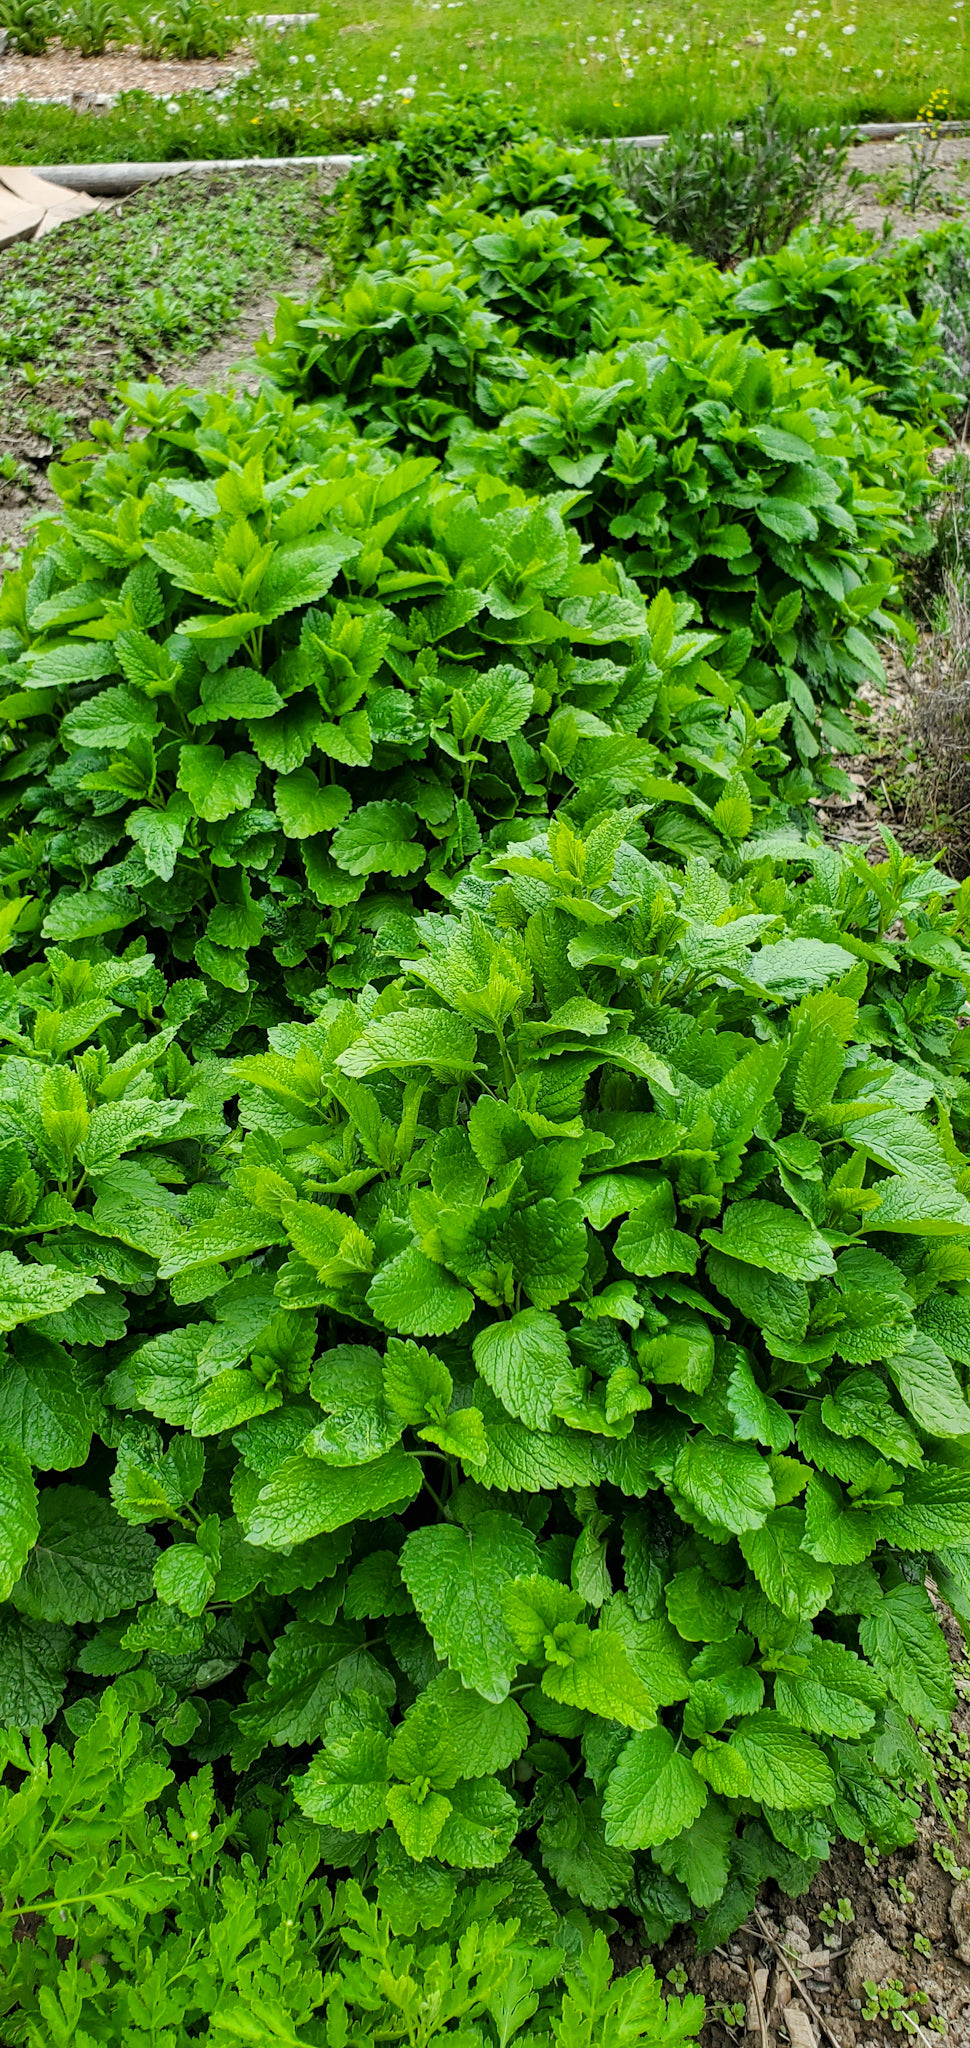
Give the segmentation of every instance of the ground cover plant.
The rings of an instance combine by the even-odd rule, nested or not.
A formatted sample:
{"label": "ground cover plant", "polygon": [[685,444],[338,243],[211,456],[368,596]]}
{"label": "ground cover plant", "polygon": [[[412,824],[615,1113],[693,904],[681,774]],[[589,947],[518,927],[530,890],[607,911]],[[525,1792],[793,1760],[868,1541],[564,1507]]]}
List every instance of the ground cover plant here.
{"label": "ground cover plant", "polygon": [[78,221],[39,243],[17,245],[0,255],[0,439],[13,452],[27,435],[61,446],[76,436],[78,424],[108,404],[117,377],[158,369],[221,338],[237,310],[260,286],[284,279],[320,245],[311,219],[320,199],[314,175],[294,171],[281,181],[226,173],[202,183],[187,180],[177,192],[164,185],[127,198],[120,210]]}
{"label": "ground cover plant", "polygon": [[[656,241],[596,162],[523,141],[407,221],[337,298],[283,310],[258,397],[140,387],[51,473],[61,503],[0,593],[2,972],[0,976],[0,1756],[0,2007],[11,2044],[265,2039],[341,2048],[377,2038],[473,2048],[669,2048],[700,2030],[698,2001],[662,2003],[649,1969],[611,1985],[608,1935],[636,1924],[654,1943],[688,1920],[707,1949],[728,1938],[769,1878],[797,1897],[840,1837],[886,1853],[911,1839],[927,1762],[917,1731],[947,1732],[955,1682],[926,1575],[969,1626],[970,1104],[964,1012],[970,985],[970,891],[887,840],[881,862],[823,844],[810,801],[833,777],[822,745],[900,614],[899,553],[913,542],[945,380],[928,325],[898,317],[886,391],[813,353],[808,332],[766,349],[720,272]],[[355,195],[344,247],[388,193],[388,159]],[[890,342],[861,291],[857,332]]]}

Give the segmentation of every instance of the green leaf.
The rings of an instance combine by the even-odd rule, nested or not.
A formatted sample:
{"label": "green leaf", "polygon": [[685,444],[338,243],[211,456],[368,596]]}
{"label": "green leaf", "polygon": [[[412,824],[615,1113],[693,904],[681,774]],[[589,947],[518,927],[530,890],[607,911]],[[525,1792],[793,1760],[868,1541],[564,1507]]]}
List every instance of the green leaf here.
{"label": "green leaf", "polygon": [[927,1592],[920,1586],[901,1584],[886,1592],[877,1608],[861,1621],[859,1632],[862,1648],[893,1699],[924,1728],[947,1730],[956,1699],[952,1670],[946,1644]]}
{"label": "green leaf", "polygon": [[127,816],[126,827],[131,836],[141,848],[150,871],[164,881],[171,881],[192,815],[189,799],[180,791],[175,791],[162,809],[148,806],[136,809]]}
{"label": "green leaf", "polygon": [[101,1294],[102,1290],[96,1279],[90,1275],[76,1274],[47,1265],[21,1264],[10,1251],[0,1251],[0,1330],[11,1330],[22,1324],[67,1310],[84,1296]]}
{"label": "green leaf", "polygon": [[535,1308],[524,1310],[506,1320],[493,1323],[475,1337],[472,1348],[477,1370],[510,1413],[537,1430],[548,1429],[556,1413],[580,1397],[581,1383],[571,1360],[567,1340],[556,1316]]}
{"label": "green leaf", "polygon": [[726,1212],[721,1232],[706,1229],[701,1234],[715,1249],[743,1263],[770,1271],[796,1281],[809,1281],[836,1273],[834,1256],[826,1241],[799,1211],[761,1200],[734,1202]]}
{"label": "green leaf", "polygon": [[675,1574],[667,1583],[665,1598],[669,1619],[680,1636],[687,1642],[724,1642],[735,1635],[741,1606],[740,1596],[720,1584],[700,1566],[694,1566]]}
{"label": "green leaf", "polygon": [[818,533],[818,524],[812,513],[798,501],[771,494],[759,500],[755,508],[756,514],[763,525],[783,539],[790,542],[815,538]]}
{"label": "green leaf", "polygon": [[5,1359],[0,1370],[0,1438],[21,1450],[35,1468],[64,1471],[83,1466],[89,1454],[92,1434],[102,1412],[91,1379],[62,1347],[36,1332],[24,1327],[18,1335],[14,1352]]}
{"label": "green leaf", "polygon": [[44,1489],[40,1496],[38,1534],[23,1571],[10,1596],[16,1608],[33,1620],[56,1624],[101,1621],[150,1598],[156,1546],[145,1530],[124,1525],[110,1503],[84,1487],[60,1485]]}
{"label": "green leaf", "polygon": [[407,1937],[442,1926],[454,1910],[457,1882],[438,1864],[416,1864],[408,1857],[397,1837],[389,1830],[384,1830],[378,1840],[377,1899],[395,1933]]}
{"label": "green leaf", "polygon": [[434,1851],[443,1827],[452,1809],[452,1802],[446,1795],[427,1786],[426,1781],[418,1786],[401,1784],[392,1785],[387,1792],[386,1802],[388,1815],[407,1853],[416,1861],[423,1861]]}
{"label": "green leaf", "polygon": [[736,1818],[716,1799],[708,1799],[707,1804],[689,1828],[656,1849],[654,1860],[667,1875],[675,1875],[685,1884],[695,1905],[702,1910],[710,1908],[721,1895],[728,1880],[730,1848],[735,1836]]}
{"label": "green leaf", "polygon": [[886,1370],[919,1428],[937,1438],[959,1438],[970,1434],[970,1408],[956,1374],[945,1353],[931,1337],[921,1332],[915,1332],[906,1339],[903,1349],[885,1359]]}
{"label": "green leaf", "polygon": [[0,1613],[0,1725],[18,1729],[26,1733],[53,1720],[62,1703],[74,1644],[73,1631],[64,1626],[33,1622],[10,1608]]}
{"label": "green leaf", "polygon": [[407,805],[389,799],[364,804],[339,826],[332,841],[333,856],[339,866],[354,876],[384,872],[400,878],[413,873],[423,865],[426,851],[413,837],[417,821],[415,812]]}
{"label": "green leaf", "polygon": [[637,1730],[652,1727],[656,1718],[650,1692],[635,1670],[621,1636],[603,1626],[594,1631],[579,1625],[564,1630],[555,1645],[555,1654],[543,1673],[542,1687],[549,1697]]}
{"label": "green leaf", "polygon": [[904,1548],[928,1549],[943,1546],[970,1547],[970,1489],[967,1485],[965,1469],[936,1464],[907,1473],[903,1481],[903,1505],[880,1507],[878,1517],[879,1534]]}
{"label": "green leaf", "polygon": [[604,1831],[601,1800],[589,1796],[581,1802],[570,1786],[559,1784],[546,1805],[538,1836],[543,1863],[556,1884],[583,1904],[600,1911],[626,1903],[635,1871],[630,1852],[608,1845]]}
{"label": "green leaf", "polygon": [[203,677],[200,688],[201,709],[190,715],[192,724],[216,723],[228,718],[241,721],[265,719],[282,708],[282,699],[269,678],[248,667],[226,668]]}
{"label": "green leaf", "polygon": [[300,840],[332,830],[344,820],[351,808],[352,799],[349,792],[336,784],[321,785],[317,777],[309,767],[301,767],[288,774],[277,776],[274,794],[275,808],[286,837]]}
{"label": "green leaf", "polygon": [[241,1369],[227,1368],[204,1382],[194,1403],[190,1424],[193,1436],[205,1437],[238,1427],[253,1417],[268,1412],[281,1404],[282,1394],[268,1386],[260,1384],[251,1372]]}
{"label": "green leaf", "polygon": [[388,1339],[383,1362],[383,1388],[386,1402],[406,1425],[417,1427],[430,1420],[444,1421],[451,1403],[453,1387],[452,1375],[440,1359],[423,1347],[393,1337]]}
{"label": "green leaf", "polygon": [[840,1079],[845,1061],[844,1050],[829,1027],[823,1024],[815,1030],[798,1064],[793,1090],[794,1104],[801,1114],[811,1116],[829,1104]]}
{"label": "green leaf", "polygon": [[748,1766],[753,1794],[766,1805],[796,1811],[828,1808],[836,1797],[836,1782],[822,1752],[810,1738],[769,1708],[741,1721],[732,1733],[730,1746]]}
{"label": "green leaf", "polygon": [[446,1269],[433,1263],[413,1244],[382,1265],[368,1289],[367,1304],[379,1321],[388,1329],[414,1335],[439,1336],[452,1332],[468,1320],[474,1306],[474,1296]]}
{"label": "green leaf", "polygon": [[471,1025],[447,1011],[422,1008],[400,1011],[367,1027],[354,1044],[338,1055],[337,1064],[342,1071],[356,1078],[363,1078],[377,1072],[406,1070],[412,1066],[430,1067],[441,1080],[458,1079],[475,1072],[476,1035]]}
{"label": "green leaf", "polygon": [[419,1491],[423,1479],[419,1461],[398,1448],[361,1467],[335,1467],[301,1454],[285,1460],[261,1489],[245,1524],[249,1541],[273,1550],[288,1549],[317,1535],[344,1527],[360,1517],[395,1511],[405,1506]]}
{"label": "green leaf", "polygon": [[794,1430],[783,1407],[770,1396],[764,1393],[756,1380],[750,1359],[740,1346],[731,1347],[729,1355],[733,1361],[727,1387],[726,1401],[734,1420],[737,1438],[759,1442],[775,1452],[784,1452],[791,1441]]}
{"label": "green leaf", "polygon": [[181,748],[179,757],[178,786],[186,795],[198,816],[209,822],[219,822],[252,804],[260,765],[252,755],[239,753],[227,758],[219,746],[186,745]]}
{"label": "green leaf", "polygon": [[774,1508],[760,1528],[743,1532],[739,1539],[743,1555],[769,1600],[790,1620],[808,1620],[822,1610],[830,1598],[833,1582],[832,1572],[814,1560],[802,1546],[805,1535],[805,1515],[794,1506]]}
{"label": "green leaf", "polygon": [[338,1716],[332,1711],[328,1724],[325,1747],[314,1756],[304,1777],[295,1781],[295,1796],[301,1809],[314,1822],[354,1833],[368,1833],[385,1825],[387,1814],[389,1736],[381,1728],[361,1722],[348,1702]]}
{"label": "green leaf", "polygon": [[456,1783],[450,1795],[451,1810],[437,1840],[435,1853],[440,1860],[452,1867],[468,1869],[491,1868],[502,1862],[508,1853],[519,1827],[520,1811],[512,1796],[491,1776]]}
{"label": "green leaf", "polygon": [[520,1656],[503,1614],[502,1591],[509,1581],[535,1572],[538,1561],[534,1537],[512,1515],[488,1510],[466,1527],[442,1523],[415,1531],[407,1538],[401,1556],[401,1571],[416,1608],[434,1643],[436,1653],[458,1672],[465,1684],[492,1702],[506,1699]]}
{"label": "green leaf", "polygon": [[0,1600],[8,1599],[24,1568],[39,1531],[37,1494],[30,1463],[23,1453],[0,1440]]}
{"label": "green leaf", "polygon": [[665,1178],[643,1198],[621,1226],[616,1239],[616,1254],[624,1268],[635,1275],[655,1277],[672,1272],[694,1274],[699,1253],[696,1242],[674,1227],[675,1212],[673,1190]]}
{"label": "green leaf", "polygon": [[214,1593],[216,1580],[209,1560],[194,1543],[174,1543],[160,1555],[155,1566],[154,1576],[155,1590],[163,1603],[176,1607],[189,1616],[201,1615]]}
{"label": "green leaf", "polygon": [[520,1706],[511,1697],[495,1702],[466,1687],[456,1670],[444,1670],[426,1686],[406,1715],[406,1725],[430,1744],[444,1724],[462,1778],[486,1777],[508,1769],[526,1747],[530,1738],[529,1723]]}
{"label": "green leaf", "polygon": [[758,1528],[776,1503],[767,1460],[753,1446],[725,1441],[702,1431],[687,1442],[674,1465],[674,1484],[708,1522],[737,1534]]}
{"label": "green leaf", "polygon": [[813,1636],[807,1671],[796,1673],[777,1672],[775,1678],[775,1702],[778,1712],[793,1724],[814,1733],[850,1740],[865,1735],[874,1725],[875,1710],[884,1704],[885,1688],[866,1663],[842,1645]]}
{"label": "green leaf", "polygon": [[860,1371],[847,1376],[833,1393],[823,1397],[821,1414],[825,1427],[844,1438],[860,1436],[887,1457],[906,1466],[919,1466],[922,1462],[922,1452],[917,1439],[908,1422],[894,1410],[888,1398],[884,1381],[874,1372]]}
{"label": "green leaf", "polygon": [[692,1825],[707,1803],[708,1791],[686,1756],[679,1753],[669,1732],[661,1725],[635,1735],[623,1750],[607,1784],[603,1809],[607,1843],[633,1849],[645,1849],[660,1845]]}

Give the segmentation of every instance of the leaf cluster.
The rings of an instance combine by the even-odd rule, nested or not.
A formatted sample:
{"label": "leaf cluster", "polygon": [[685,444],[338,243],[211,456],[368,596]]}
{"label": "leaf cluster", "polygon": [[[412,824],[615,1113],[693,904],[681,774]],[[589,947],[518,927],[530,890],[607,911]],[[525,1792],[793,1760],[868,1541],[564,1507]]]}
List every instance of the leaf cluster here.
{"label": "leaf cluster", "polygon": [[[339,400],[360,431],[390,434],[401,451],[431,448],[460,476],[486,469],[535,493],[577,492],[570,515],[598,550],[617,555],[648,595],[662,583],[701,602],[703,624],[752,634],[747,693],[758,707],[787,698],[799,759],[816,760],[820,744],[853,746],[841,708],[880,664],[872,639],[898,627],[900,601],[890,557],[925,542],[924,506],[932,489],[923,438],[908,423],[944,404],[932,315],[885,305],[885,282],[868,254],[832,256],[808,240],[727,280],[669,245],[650,244],[627,201],[587,155],[530,141],[513,146],[477,184],[435,200],[402,237],[383,243],[339,298],[301,308],[284,301],[262,361],[285,388]],[[801,339],[817,340],[822,354],[795,349]],[[874,409],[883,386],[892,412]]]}

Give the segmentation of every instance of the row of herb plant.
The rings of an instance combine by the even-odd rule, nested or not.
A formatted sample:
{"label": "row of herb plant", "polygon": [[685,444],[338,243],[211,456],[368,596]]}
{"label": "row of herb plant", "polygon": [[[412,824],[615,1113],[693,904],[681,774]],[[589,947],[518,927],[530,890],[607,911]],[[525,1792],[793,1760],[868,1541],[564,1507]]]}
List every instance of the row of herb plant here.
{"label": "row of herb plant", "polygon": [[[0,1371],[0,1722],[50,1728],[53,1748],[11,1732],[0,1833],[5,2025],[11,2044],[258,2038],[343,2048],[372,2039],[663,2048],[698,2031],[698,2002],[660,2004],[649,1970],[612,1991],[604,1935],[631,1916],[653,1941],[691,1917],[705,1946],[725,1939],[769,1876],[797,1894],[840,1836],[888,1851],[912,1839],[924,1761],[916,1730],[947,1725],[955,1683],[925,1577],[970,1621],[970,1099],[965,1082],[970,892],[891,845],[879,865],[823,845],[806,806],[822,781],[818,733],[877,663],[870,638],[900,611],[892,562],[927,492],[927,436],[805,348],[773,351],[650,296],[665,259],[600,184],[597,248],[585,220],[510,211],[499,167],[489,214],[444,203],[329,308],[288,309],[268,363],[295,388],[229,399],[130,387],[124,413],[53,471],[62,504],[0,596],[5,975],[0,980],[0,1308],[11,1341]],[[549,417],[502,421],[501,389]],[[573,392],[586,411],[556,443]]]}

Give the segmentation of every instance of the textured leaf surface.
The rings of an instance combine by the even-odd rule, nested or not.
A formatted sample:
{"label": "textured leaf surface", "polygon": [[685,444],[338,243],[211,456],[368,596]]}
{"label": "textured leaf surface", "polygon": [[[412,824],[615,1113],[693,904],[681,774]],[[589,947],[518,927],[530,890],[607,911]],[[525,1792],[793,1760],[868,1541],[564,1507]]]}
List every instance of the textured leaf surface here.
{"label": "textured leaf surface", "polygon": [[707,1801],[707,1787],[693,1769],[687,1757],[677,1752],[669,1731],[659,1726],[634,1736],[625,1747],[609,1779],[604,1800],[604,1817],[607,1842],[632,1849],[644,1849],[659,1845],[684,1831],[697,1818]]}
{"label": "textured leaf surface", "polygon": [[538,1564],[534,1538],[513,1516],[491,1510],[479,1516],[468,1528],[444,1524],[412,1532],[405,1543],[400,1562],[404,1580],[437,1651],[470,1687],[495,1703],[506,1698],[521,1657],[503,1616],[502,1589],[513,1579],[531,1574]]}

